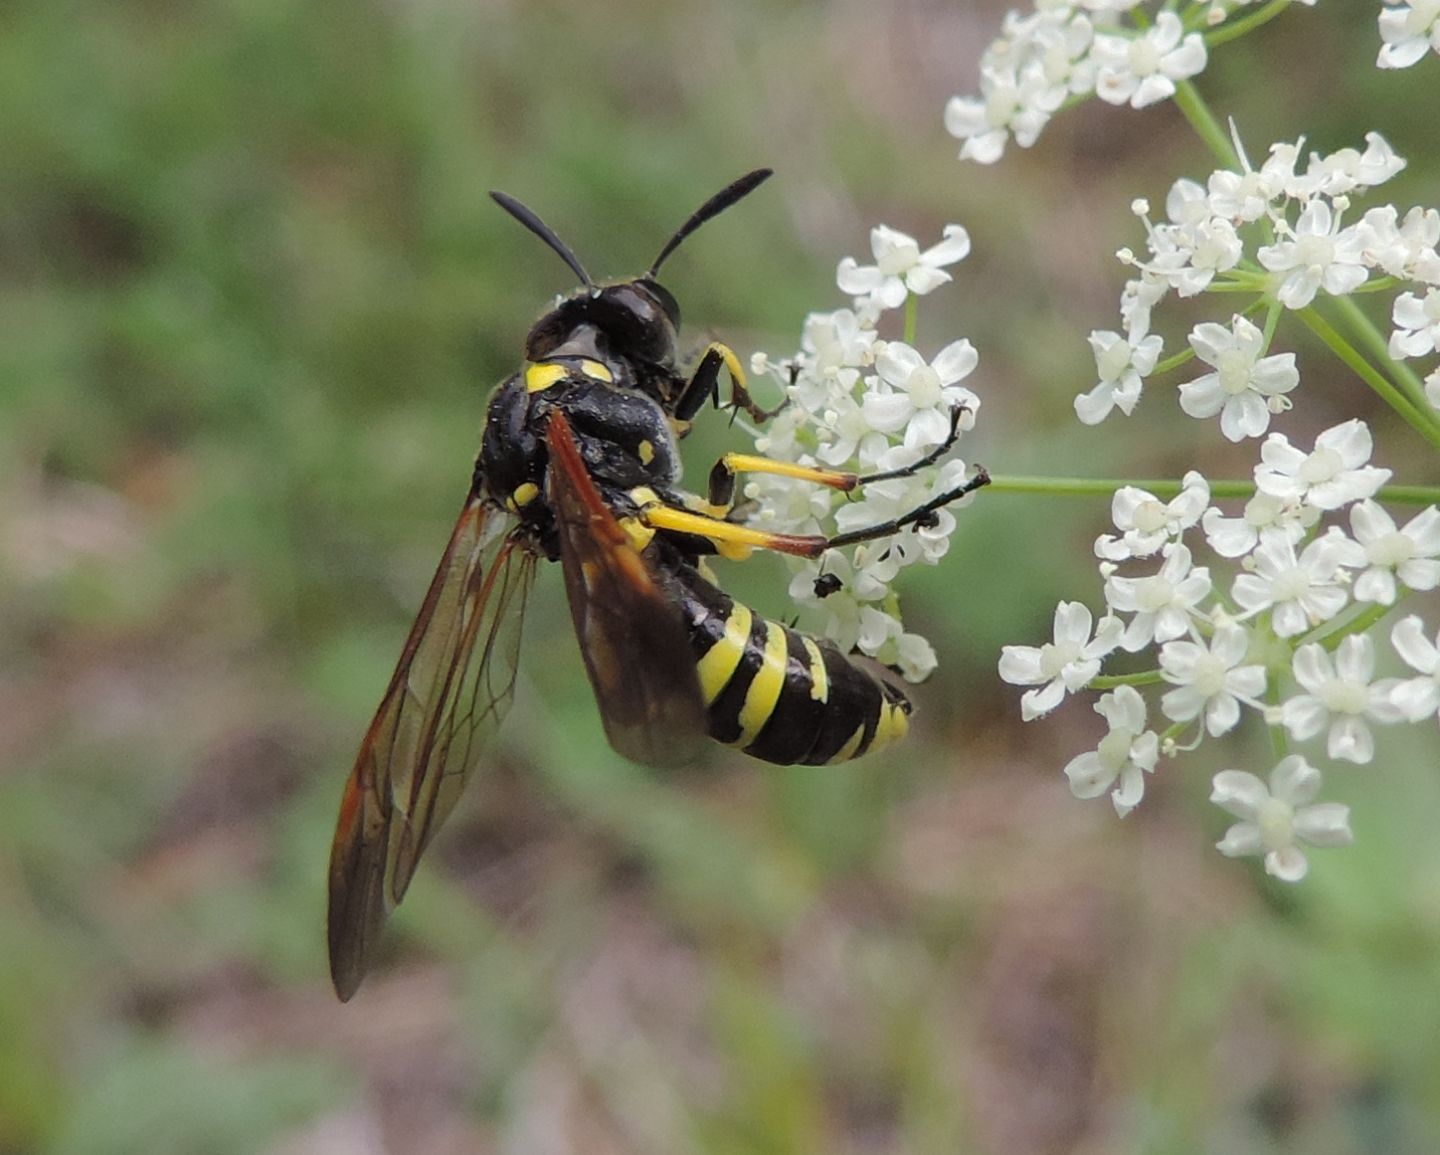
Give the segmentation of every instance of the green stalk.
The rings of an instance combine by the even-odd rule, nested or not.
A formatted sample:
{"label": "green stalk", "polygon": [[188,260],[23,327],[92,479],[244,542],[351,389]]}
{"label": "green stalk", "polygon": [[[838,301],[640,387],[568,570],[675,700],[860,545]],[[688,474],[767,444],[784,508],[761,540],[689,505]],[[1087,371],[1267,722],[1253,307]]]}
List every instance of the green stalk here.
{"label": "green stalk", "polygon": [[[992,475],[988,491],[996,493],[1036,494],[1061,497],[1110,497],[1120,488],[1131,486],[1143,489],[1159,498],[1174,498],[1183,490],[1183,482],[1175,479],[1133,479],[1054,477],[1018,475]],[[1398,505],[1421,506],[1440,503],[1440,486],[1394,485],[1382,487],[1376,495],[1378,500]],[[1256,493],[1254,481],[1221,479],[1208,482],[1213,498],[1249,498]]]}
{"label": "green stalk", "polygon": [[1201,139],[1223,165],[1238,169],[1240,161],[1229,135],[1213,114],[1195,86],[1188,80],[1177,81],[1175,102]]}
{"label": "green stalk", "polygon": [[1408,395],[1411,402],[1423,411],[1430,412],[1431,408],[1419,376],[1403,361],[1397,361],[1390,356],[1388,340],[1375,326],[1370,317],[1348,296],[1331,298],[1332,306],[1340,312],[1351,331],[1359,337],[1361,344],[1369,349],[1371,355]]}
{"label": "green stalk", "polygon": [[1330,651],[1335,650],[1343,639],[1349,636],[1367,631],[1392,611],[1395,607],[1376,603],[1369,606],[1361,612],[1345,621],[1337,623],[1332,621],[1320,630],[1303,638],[1299,644],[1317,643]]}
{"label": "green stalk", "polygon": [[[1173,498],[1182,491],[1183,482],[1172,479],[1102,479],[1007,475],[992,475],[989,489],[994,492],[1011,493],[1036,493],[1054,496],[1112,496],[1120,487],[1135,486],[1144,489],[1158,497]],[[1252,497],[1256,490],[1253,482],[1233,480],[1209,482],[1212,496],[1226,498]]]}
{"label": "green stalk", "polygon": [[1188,346],[1170,357],[1164,359],[1157,364],[1152,372],[1151,377],[1166,374],[1196,358],[1196,354],[1193,348]]}
{"label": "green stalk", "polygon": [[1392,407],[1413,428],[1434,447],[1440,448],[1440,428],[1433,415],[1419,409],[1357,350],[1311,305],[1296,311],[1297,317],[1313,332],[1349,367]]}
{"label": "green stalk", "polygon": [[1085,685],[1087,690],[1108,690],[1122,685],[1141,686],[1164,684],[1161,670],[1153,670],[1131,674],[1098,676]]}
{"label": "green stalk", "polygon": [[1203,34],[1208,48],[1213,48],[1242,36],[1273,19],[1289,7],[1291,0],[1271,0],[1267,4],[1241,18],[1229,21],[1213,31]]}

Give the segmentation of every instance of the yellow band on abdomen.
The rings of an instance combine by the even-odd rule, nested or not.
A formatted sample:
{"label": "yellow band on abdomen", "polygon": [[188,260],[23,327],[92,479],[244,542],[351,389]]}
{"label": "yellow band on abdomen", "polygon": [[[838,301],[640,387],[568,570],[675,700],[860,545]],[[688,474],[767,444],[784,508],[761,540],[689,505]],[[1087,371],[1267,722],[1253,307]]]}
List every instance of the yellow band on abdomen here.
{"label": "yellow band on abdomen", "polygon": [[773,713],[783,689],[788,656],[788,648],[785,630],[775,622],[766,622],[766,638],[762,661],[751,682],[738,718],[741,732],[735,744],[744,747],[753,742]]}
{"label": "yellow band on abdomen", "polygon": [[748,607],[737,602],[733,604],[725,620],[724,633],[696,663],[704,701],[707,706],[713,703],[725,689],[739,664],[751,631],[753,616]]}

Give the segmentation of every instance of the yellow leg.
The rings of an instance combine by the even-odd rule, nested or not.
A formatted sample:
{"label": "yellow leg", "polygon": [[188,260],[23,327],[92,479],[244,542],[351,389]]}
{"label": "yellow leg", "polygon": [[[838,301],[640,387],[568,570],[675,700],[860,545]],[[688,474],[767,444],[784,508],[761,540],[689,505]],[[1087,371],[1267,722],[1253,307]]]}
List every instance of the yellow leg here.
{"label": "yellow leg", "polygon": [[730,375],[735,386],[742,391],[746,390],[747,386],[746,374],[737,354],[727,345],[721,342],[716,341],[710,343],[706,348],[704,356],[713,352],[719,356],[724,366]]}
{"label": "yellow leg", "polygon": [[801,465],[754,455],[727,452],[714,466],[709,477],[708,498],[713,506],[727,508],[733,503],[736,476],[741,473],[759,473],[790,477],[848,492],[856,487],[860,480],[857,474]]}
{"label": "yellow leg", "polygon": [[652,529],[702,537],[712,542],[721,556],[741,560],[757,548],[805,557],[816,557],[827,547],[825,537],[772,533],[661,504],[641,508],[637,516]]}

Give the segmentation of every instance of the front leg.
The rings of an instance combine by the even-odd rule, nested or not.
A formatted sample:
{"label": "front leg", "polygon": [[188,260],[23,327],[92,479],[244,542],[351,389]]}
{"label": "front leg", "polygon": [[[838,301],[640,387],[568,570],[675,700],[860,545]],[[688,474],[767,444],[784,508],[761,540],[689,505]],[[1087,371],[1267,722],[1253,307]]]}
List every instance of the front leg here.
{"label": "front leg", "polygon": [[690,381],[681,393],[676,403],[674,413],[677,422],[689,424],[708,398],[719,408],[719,373],[723,366],[729,374],[732,384],[731,409],[742,410],[759,425],[767,422],[785,407],[787,400],[770,411],[758,406],[749,395],[745,373],[737,355],[729,346],[719,342],[712,342],[707,346]]}

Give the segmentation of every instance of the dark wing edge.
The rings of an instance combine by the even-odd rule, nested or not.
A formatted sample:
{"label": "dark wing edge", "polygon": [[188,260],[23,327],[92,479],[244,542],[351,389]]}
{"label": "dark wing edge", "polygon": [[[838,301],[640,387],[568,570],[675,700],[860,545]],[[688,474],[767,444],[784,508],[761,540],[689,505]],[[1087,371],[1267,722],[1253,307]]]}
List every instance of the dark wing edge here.
{"label": "dark wing edge", "polygon": [[521,531],[500,517],[498,507],[472,493],[462,511],[383,698],[365,736],[343,794],[329,864],[328,943],[332,982],[342,1002],[351,998],[368,969],[381,928],[407,888],[421,854],[454,805],[485,744],[507,710],[513,695],[521,623],[536,559]]}
{"label": "dark wing edge", "polygon": [[647,564],[604,501],[586,469],[567,419],[559,409],[552,411],[547,428],[548,449],[547,500],[556,519],[565,584],[579,645],[610,744],[621,755],[646,765],[666,768],[693,760],[704,740],[706,715],[696,667],[680,613],[653,578]]}

